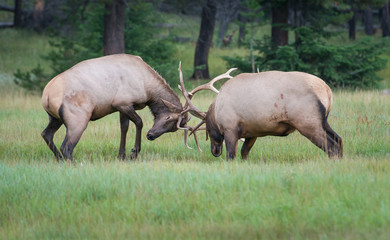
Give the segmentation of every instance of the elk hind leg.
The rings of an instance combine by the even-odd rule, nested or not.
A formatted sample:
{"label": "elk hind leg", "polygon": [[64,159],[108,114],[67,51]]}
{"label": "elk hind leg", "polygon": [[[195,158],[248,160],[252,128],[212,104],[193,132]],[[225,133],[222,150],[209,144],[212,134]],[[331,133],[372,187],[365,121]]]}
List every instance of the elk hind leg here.
{"label": "elk hind leg", "polygon": [[341,137],[332,129],[326,119],[324,122],[324,130],[326,131],[327,137],[328,142],[333,142],[334,150],[333,148],[333,152],[336,154],[332,157],[343,157],[343,142]]}
{"label": "elk hind leg", "polygon": [[66,161],[70,163],[73,161],[73,157],[72,157],[74,149],[81,137],[88,124],[90,117],[86,115],[85,114],[82,118],[82,114],[76,116],[74,115],[72,116],[73,118],[68,117],[66,122],[65,123],[67,129],[66,130],[66,135],[60,149]]}
{"label": "elk hind leg", "polygon": [[57,160],[58,161],[62,159],[62,155],[61,154],[58,150],[53,141],[53,139],[54,135],[61,126],[63,124],[62,121],[53,117],[49,114],[49,122],[47,126],[43,131],[41,134],[41,135],[48,146],[55,156]]}
{"label": "elk hind leg", "polygon": [[297,129],[301,134],[307,138],[314,144],[328,154],[328,156],[332,158],[336,155],[337,155],[335,151],[335,143],[334,141],[330,141],[326,132],[323,128],[321,124],[316,126],[311,126],[297,127]]}

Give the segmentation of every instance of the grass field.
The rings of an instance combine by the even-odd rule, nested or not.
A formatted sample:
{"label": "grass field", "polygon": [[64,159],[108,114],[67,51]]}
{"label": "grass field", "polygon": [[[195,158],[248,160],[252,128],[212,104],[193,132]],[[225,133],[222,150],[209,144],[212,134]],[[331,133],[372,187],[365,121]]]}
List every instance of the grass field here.
{"label": "grass field", "polygon": [[[148,109],[139,112],[144,122],[142,150],[137,161],[123,162],[116,159],[119,143],[119,115],[114,114],[95,122],[90,123],[74,152],[75,165],[71,166],[56,162],[54,157],[40,136],[47,123],[48,119],[40,104],[40,96],[26,94],[12,84],[10,75],[17,67],[24,68],[35,64],[42,52],[47,51],[47,38],[32,34],[34,46],[26,45],[31,33],[2,30],[0,34],[0,239],[351,239],[389,239],[390,232],[390,97],[378,91],[334,91],[334,102],[329,119],[330,125],[344,140],[344,158],[340,160],[331,160],[320,150],[297,132],[285,138],[267,137],[258,139],[246,162],[238,159],[226,163],[224,152],[218,159],[212,156],[204,135],[200,135],[200,145],[204,152],[186,149],[183,142],[183,132],[165,134],[152,142],[146,140],[146,131],[152,126],[153,120]],[[214,49],[211,53],[212,75],[216,75],[226,70],[217,56],[234,52],[239,53],[239,49],[228,50]],[[194,103],[205,111],[215,95],[205,92],[195,97]],[[184,58],[183,63],[191,61],[190,48],[181,45],[177,58]],[[135,128],[131,125],[128,135],[127,153],[134,143]],[[12,51],[2,44],[7,35],[17,45]],[[62,126],[55,138],[56,145],[60,147],[65,130]],[[388,86],[390,75],[387,69],[380,73],[385,77],[384,86]],[[195,148],[195,143],[191,138],[190,145]]]}

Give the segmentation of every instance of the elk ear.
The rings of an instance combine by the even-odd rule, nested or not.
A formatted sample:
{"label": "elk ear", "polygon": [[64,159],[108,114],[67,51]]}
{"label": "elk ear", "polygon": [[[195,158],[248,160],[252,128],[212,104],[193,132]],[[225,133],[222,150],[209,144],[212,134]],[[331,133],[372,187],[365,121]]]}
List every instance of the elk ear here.
{"label": "elk ear", "polygon": [[169,108],[168,109],[172,112],[181,112],[182,110],[182,109],[171,103],[163,99],[161,99],[165,106]]}

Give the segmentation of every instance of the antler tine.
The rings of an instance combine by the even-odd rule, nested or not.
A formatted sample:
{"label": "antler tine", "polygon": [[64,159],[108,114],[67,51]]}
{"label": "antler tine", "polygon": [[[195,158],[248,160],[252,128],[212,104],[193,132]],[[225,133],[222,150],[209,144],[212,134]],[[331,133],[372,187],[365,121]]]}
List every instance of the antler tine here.
{"label": "antler tine", "polygon": [[188,133],[189,129],[191,132],[190,136],[192,133],[194,136],[195,142],[197,146],[198,150],[202,152],[202,150],[199,145],[195,131],[192,127],[186,125],[187,128],[184,128],[184,141],[185,145],[188,149],[192,149],[188,144],[188,135],[189,137]]}
{"label": "antler tine", "polygon": [[189,130],[187,129],[188,128],[182,127],[180,125],[183,119],[183,114],[182,116],[183,113],[182,111],[182,114],[179,115],[177,123],[177,128],[180,129],[185,130]]}
{"label": "antler tine", "polygon": [[184,141],[185,145],[188,149],[192,149],[188,144],[188,130],[190,129],[184,129]]}
{"label": "antler tine", "polygon": [[218,81],[222,79],[229,78],[229,79],[233,77],[229,75],[231,72],[237,69],[238,68],[231,68],[225,73],[216,77],[207,83],[199,86],[194,89],[189,93],[188,93],[191,97],[197,92],[200,90],[211,90],[216,93],[218,94],[219,92],[214,86],[213,84]]}
{"label": "antler tine", "polygon": [[180,89],[182,93],[185,98],[186,102],[186,105],[189,101],[190,103],[190,99],[189,95],[184,86],[183,74],[181,70],[181,60],[179,63],[179,69],[178,67],[179,73],[179,78],[180,82],[179,89]]}
{"label": "antler tine", "polygon": [[179,70],[180,85],[180,89],[182,92],[186,100],[185,107],[185,108],[182,113],[183,115],[185,112],[189,112],[193,115],[201,119],[204,119],[206,115],[207,114],[201,111],[192,104],[191,99],[191,98],[185,88],[184,85],[183,75],[181,69],[181,63],[180,61],[178,70]]}
{"label": "antler tine", "polygon": [[202,150],[199,145],[196,134],[194,133],[196,132],[193,133],[196,144],[199,151],[202,152]]}
{"label": "antler tine", "polygon": [[[190,133],[189,136],[194,133],[194,132],[198,130],[198,129],[199,128],[207,121],[204,120],[203,119],[200,123],[193,128],[192,128]],[[203,130],[204,129],[199,129],[199,130]]]}

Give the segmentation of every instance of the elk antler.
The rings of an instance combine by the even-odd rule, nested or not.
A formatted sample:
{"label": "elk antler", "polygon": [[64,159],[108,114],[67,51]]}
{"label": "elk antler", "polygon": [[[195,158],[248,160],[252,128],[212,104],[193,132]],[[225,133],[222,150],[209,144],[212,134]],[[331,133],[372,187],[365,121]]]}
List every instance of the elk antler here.
{"label": "elk antler", "polygon": [[[229,70],[225,73],[216,77],[209,82],[205,84],[199,86],[194,89],[188,93],[184,86],[183,75],[181,69],[181,63],[180,61],[178,70],[179,70],[180,85],[178,86],[182,93],[186,101],[184,108],[179,117],[177,125],[177,128],[184,130],[185,135],[184,137],[184,141],[187,148],[192,149],[188,145],[187,141],[187,137],[188,131],[191,131],[190,135],[193,134],[197,146],[200,151],[202,151],[200,148],[197,140],[196,131],[206,129],[204,128],[200,128],[201,125],[205,123],[206,113],[201,111],[192,104],[191,100],[194,94],[200,90],[211,90],[218,94],[219,92],[213,85],[216,81],[227,78],[233,78],[229,74],[238,68],[233,68]],[[181,128],[180,124],[182,120],[185,113],[190,112],[194,116],[203,120],[199,123],[196,127],[191,127],[187,125]]]}
{"label": "elk antler", "polygon": [[[229,78],[229,79],[233,77],[229,75],[231,72],[237,69],[238,68],[231,68],[225,73],[216,77],[207,83],[199,86],[192,90],[188,95],[189,95],[191,99],[193,95],[200,90],[210,90],[218,94],[219,92],[214,86],[213,84],[218,81],[224,79]],[[179,86],[180,91],[181,90],[181,86]]]}
{"label": "elk antler", "polygon": [[182,115],[187,112],[189,112],[196,117],[201,118],[199,119],[204,119],[206,115],[206,113],[201,111],[193,105],[191,101],[192,96],[192,94],[190,98],[190,95],[186,90],[184,86],[183,73],[182,75],[181,66],[181,61],[179,64],[179,68],[180,86],[179,88],[184,96],[186,101],[184,109],[181,114]]}
{"label": "elk antler", "polygon": [[[193,132],[193,128],[187,125],[186,123],[184,127],[179,126],[182,120],[185,113],[189,112],[194,116],[199,118],[203,120],[206,116],[206,113],[201,111],[192,104],[190,95],[189,95],[184,86],[183,73],[182,75],[181,67],[181,63],[180,61],[178,70],[179,70],[180,85],[179,88],[181,91],[186,101],[184,108],[184,109],[179,116],[179,118],[177,124],[177,128],[180,129],[184,130],[184,141],[187,148],[192,149],[192,148],[188,146],[187,138],[188,132],[189,131]],[[195,132],[194,133],[194,138],[197,146],[200,151],[202,151],[199,146]]]}

